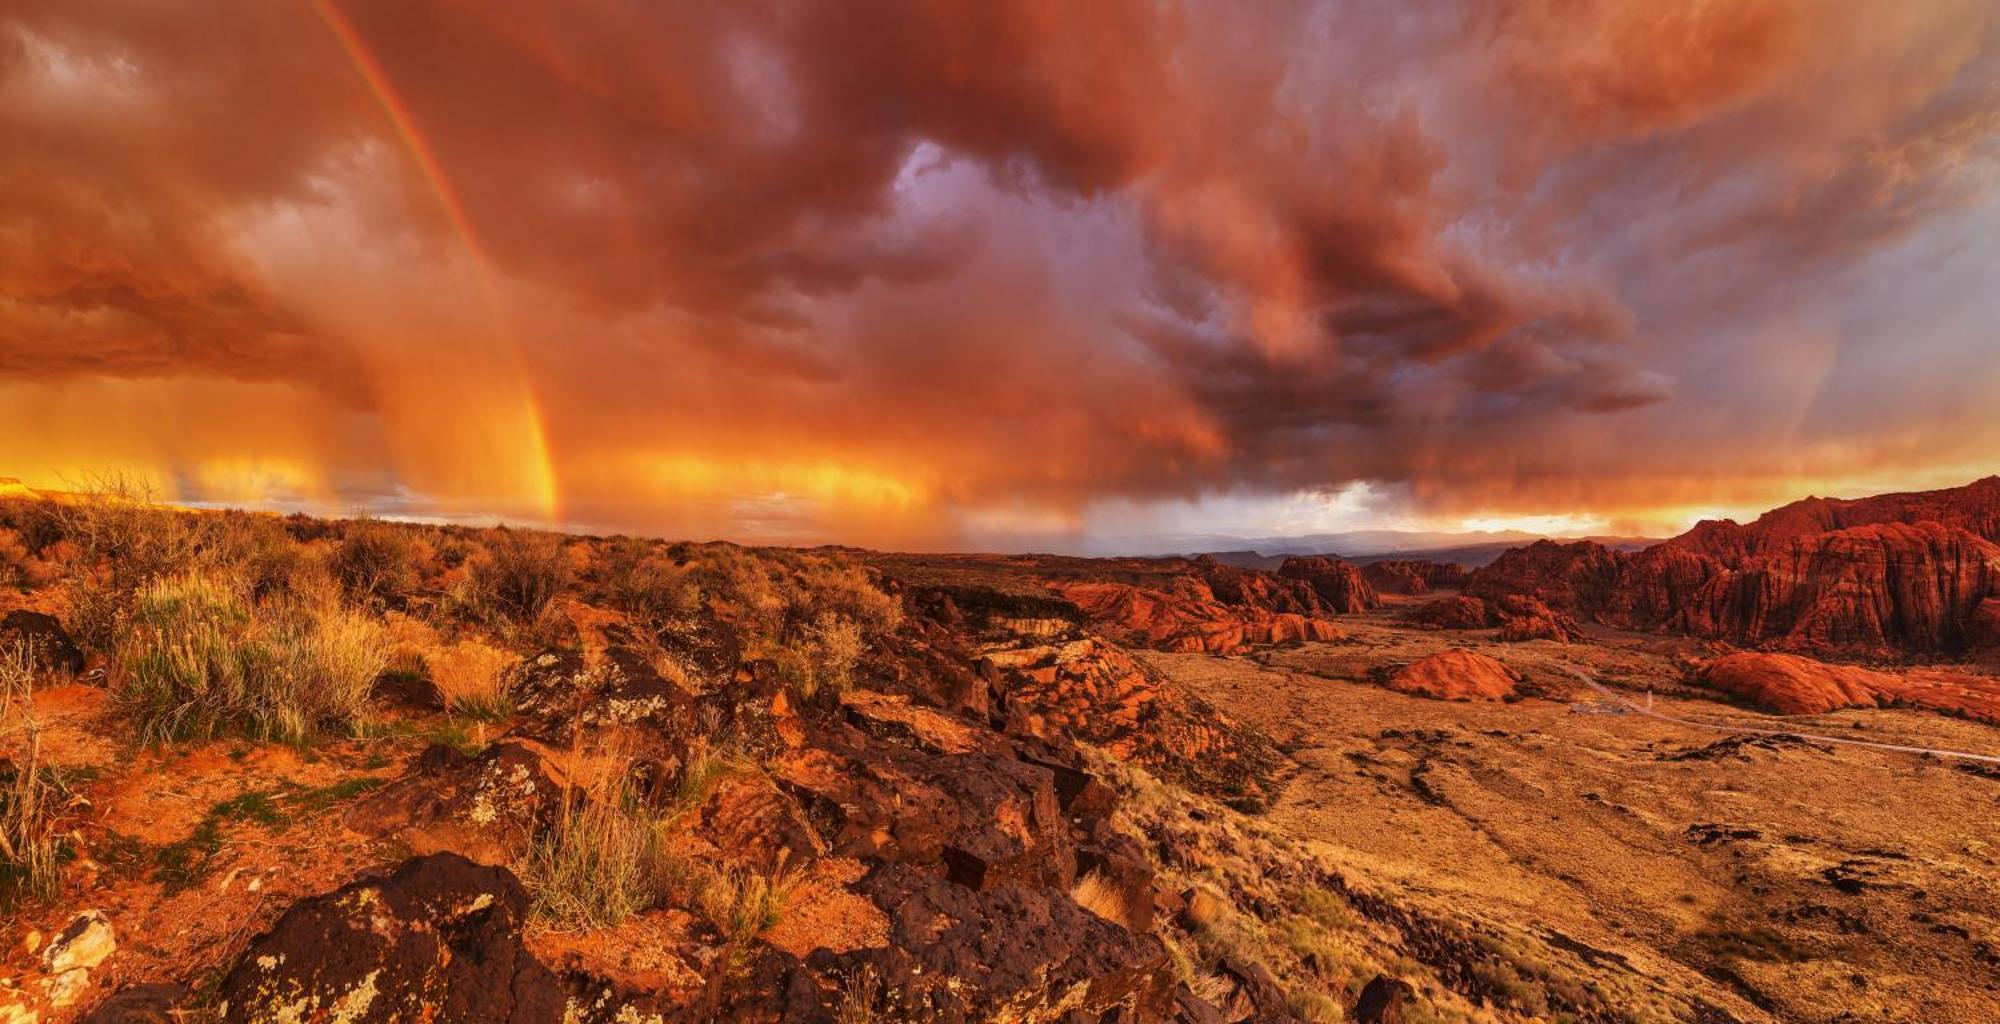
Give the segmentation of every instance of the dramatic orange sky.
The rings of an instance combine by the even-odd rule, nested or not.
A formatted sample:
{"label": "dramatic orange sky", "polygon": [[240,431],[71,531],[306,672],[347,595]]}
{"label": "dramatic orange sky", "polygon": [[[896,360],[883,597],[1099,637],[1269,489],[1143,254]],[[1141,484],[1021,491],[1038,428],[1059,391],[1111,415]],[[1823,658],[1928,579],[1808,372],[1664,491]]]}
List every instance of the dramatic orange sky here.
{"label": "dramatic orange sky", "polygon": [[2000,468],[2000,7],[1989,0],[1381,3],[698,2],[462,0],[8,0],[0,6],[0,473],[45,486],[103,470],[141,475],[176,500],[418,515],[505,517],[681,536],[929,547],[1111,545],[1136,534],[1301,534],[1365,526],[1658,532],[1803,496],[1953,484]]}

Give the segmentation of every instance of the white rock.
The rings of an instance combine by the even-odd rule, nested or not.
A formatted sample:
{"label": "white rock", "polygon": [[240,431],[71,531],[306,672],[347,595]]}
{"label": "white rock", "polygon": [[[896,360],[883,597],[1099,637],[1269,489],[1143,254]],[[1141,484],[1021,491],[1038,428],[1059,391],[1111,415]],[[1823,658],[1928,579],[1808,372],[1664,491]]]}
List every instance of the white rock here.
{"label": "white rock", "polygon": [[48,946],[43,954],[50,972],[59,974],[79,969],[94,968],[103,962],[116,948],[112,925],[101,911],[89,910],[77,915]]}
{"label": "white rock", "polygon": [[90,987],[89,970],[84,968],[76,968],[52,976],[45,982],[48,1001],[54,1007],[60,1009],[73,1004]]}
{"label": "white rock", "polygon": [[34,1010],[19,1002],[0,1002],[0,1024],[38,1024],[39,1014]]}

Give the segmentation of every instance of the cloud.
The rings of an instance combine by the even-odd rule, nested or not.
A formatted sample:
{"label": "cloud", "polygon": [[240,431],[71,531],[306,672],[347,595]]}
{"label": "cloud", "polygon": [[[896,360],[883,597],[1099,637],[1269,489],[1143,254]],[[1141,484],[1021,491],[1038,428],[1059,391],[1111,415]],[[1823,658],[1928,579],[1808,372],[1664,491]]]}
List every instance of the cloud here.
{"label": "cloud", "polygon": [[[1419,512],[1632,513],[1657,503],[1782,491],[1806,474],[1837,477],[1896,460],[1939,466],[2000,429],[2000,415],[1943,425],[1922,412],[1975,377],[1888,372],[1857,397],[1840,367],[1935,312],[1853,280],[1871,269],[1913,276],[1953,222],[1991,208],[2000,120],[2000,17],[1972,1],[1830,11],[1802,1],[1652,4],[1536,0],[1404,10],[1365,3],[1238,5],[1160,2],[655,5],[604,0],[565,8],[420,0],[175,7],[28,2],[0,19],[0,324],[0,379],[65,417],[52,395],[93,388],[131,403],[147,388],[293,389],[312,403],[247,402],[285,443],[260,453],[258,432],[175,428],[142,455],[197,498],[207,492],[190,466],[310,462],[330,501],[500,508],[630,529],[949,545],[961,525],[1009,519],[1088,524],[1093,505],[1329,491],[1369,480]],[[1785,350],[1787,324],[1811,333],[1815,385],[1768,410],[1751,382],[1774,365],[1745,347]],[[1831,393],[1862,403],[1876,448],[1812,410]],[[78,461],[114,451],[81,417],[60,424]],[[1924,333],[1934,360],[1974,366],[1963,333]]]}

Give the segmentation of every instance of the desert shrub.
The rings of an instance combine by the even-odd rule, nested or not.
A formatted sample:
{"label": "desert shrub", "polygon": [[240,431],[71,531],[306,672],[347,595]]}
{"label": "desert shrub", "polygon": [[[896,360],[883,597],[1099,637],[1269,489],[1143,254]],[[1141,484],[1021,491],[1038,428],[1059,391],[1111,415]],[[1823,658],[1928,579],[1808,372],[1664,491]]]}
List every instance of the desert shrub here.
{"label": "desert shrub", "polygon": [[214,546],[219,521],[216,516],[171,510],[155,503],[150,488],[129,478],[113,475],[85,480],[66,496],[35,502],[28,534],[34,537],[56,583],[72,638],[87,650],[109,651],[137,589],[157,577],[199,564]]}
{"label": "desert shrub", "polygon": [[287,699],[276,702],[279,726],[275,738],[298,741],[310,738],[322,724],[336,723],[350,728],[366,716],[371,688],[388,663],[388,637],[380,622],[363,611],[340,605],[337,600],[321,598],[301,608],[287,610],[278,617],[284,660],[279,669],[290,678],[291,688]]}
{"label": "desert shrub", "polygon": [[372,618],[341,605],[334,595],[255,604],[241,582],[210,572],[194,571],[153,581],[142,590],[118,642],[116,697],[138,721],[142,736],[151,741],[207,738],[230,730],[261,738],[303,743],[328,724],[353,726],[364,716],[369,687],[387,664],[388,644],[384,628]]}
{"label": "desert shrub", "polygon": [[407,530],[388,524],[364,519],[351,524],[332,552],[331,567],[348,594],[355,600],[398,603],[416,591],[422,583],[421,567],[425,554],[421,542]]}
{"label": "desert shrub", "polygon": [[430,649],[422,656],[428,675],[447,711],[489,721],[506,717],[513,709],[508,684],[508,672],[519,659],[515,655],[476,640],[463,640],[452,644]]}
{"label": "desert shrub", "polygon": [[20,533],[13,529],[0,527],[0,585],[25,589],[39,586],[48,581],[50,573],[49,567],[34,555]]}
{"label": "desert shrub", "polygon": [[700,591],[688,572],[661,554],[655,545],[629,538],[621,538],[610,543],[600,556],[598,572],[603,598],[608,605],[642,622],[657,623],[690,615],[700,607]]}
{"label": "desert shrub", "polygon": [[573,928],[610,927],[652,906],[661,896],[667,870],[658,819],[641,805],[627,783],[604,783],[591,792],[571,792],[557,821],[532,842],[522,873],[533,896],[535,912],[555,925]]}
{"label": "desert shrub", "polygon": [[534,624],[559,594],[570,585],[575,570],[556,535],[498,529],[484,556],[471,561],[471,580],[475,605],[515,624]]}
{"label": "desert shrub", "polygon": [[0,910],[23,900],[51,900],[60,890],[60,863],[67,850],[56,819],[63,788],[59,777],[41,764],[39,728],[31,705],[36,655],[25,643],[0,644],[0,725],[9,755],[0,759]]}

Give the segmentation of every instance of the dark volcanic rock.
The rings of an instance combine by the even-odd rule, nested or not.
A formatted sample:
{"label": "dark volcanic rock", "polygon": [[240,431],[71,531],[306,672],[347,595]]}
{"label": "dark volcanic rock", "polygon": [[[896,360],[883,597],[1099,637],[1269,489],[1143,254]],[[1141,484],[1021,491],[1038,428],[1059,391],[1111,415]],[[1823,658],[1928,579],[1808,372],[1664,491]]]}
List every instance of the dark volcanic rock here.
{"label": "dark volcanic rock", "polygon": [[1037,1020],[1059,1008],[1093,1021],[1124,1003],[1136,1007],[1136,1020],[1163,1020],[1172,1002],[1175,973],[1165,947],[1153,934],[1137,935],[1079,908],[1063,890],[1010,885],[984,890],[971,889],[904,866],[890,865],[873,872],[856,887],[889,915],[894,961],[881,973],[893,983],[899,975],[908,979],[904,992],[913,1019],[990,1020]]}
{"label": "dark volcanic rock", "polygon": [[186,986],[171,983],[129,985],[120,989],[82,1018],[82,1024],[177,1024],[181,1017],[176,1011],[190,993]]}
{"label": "dark volcanic rock", "polygon": [[523,742],[500,742],[473,759],[444,744],[427,748],[402,778],[367,795],[348,811],[346,824],[361,834],[394,839],[420,855],[450,850],[486,864],[506,864],[524,849],[529,839],[556,816],[565,790],[564,778],[537,747]]}
{"label": "dark volcanic rock", "polygon": [[1403,1004],[1414,995],[1409,986],[1400,980],[1378,975],[1363,988],[1351,1017],[1354,1024],[1401,1024],[1403,1017]]}
{"label": "dark volcanic rock", "polygon": [[556,977],[521,946],[520,928],[529,900],[519,882],[505,869],[481,866],[451,853],[409,860],[385,878],[367,879],[293,905],[267,933],[255,938],[221,983],[225,1021],[338,1020],[352,1024],[417,1020],[455,1021],[470,1024],[553,1024],[562,1020],[567,996]]}

